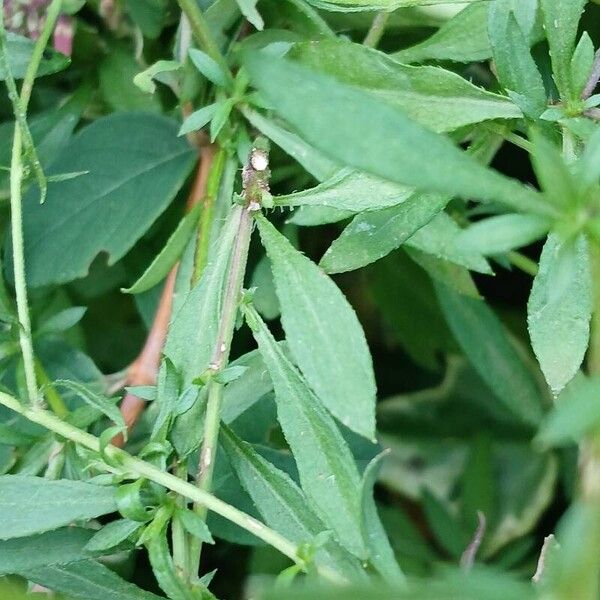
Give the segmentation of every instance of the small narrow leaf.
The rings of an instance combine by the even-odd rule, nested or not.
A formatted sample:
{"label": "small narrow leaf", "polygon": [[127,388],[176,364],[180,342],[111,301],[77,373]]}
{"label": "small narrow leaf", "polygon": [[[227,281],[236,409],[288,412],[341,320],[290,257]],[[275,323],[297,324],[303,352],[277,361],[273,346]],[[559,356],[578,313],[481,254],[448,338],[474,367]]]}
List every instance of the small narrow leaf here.
{"label": "small narrow leaf", "polygon": [[[305,543],[311,541],[320,533],[326,530],[326,526],[314,513],[308,504],[306,496],[289,476],[266,460],[249,444],[238,438],[232,430],[225,426],[221,430],[221,441],[233,468],[243,487],[247,491],[265,523],[296,543]],[[360,578],[361,569],[359,563],[342,549],[334,541],[329,541],[317,550],[315,557],[317,564],[323,563],[337,570],[348,578]]]}
{"label": "small narrow leaf", "polygon": [[214,544],[214,540],[208,527],[203,519],[196,513],[188,509],[181,509],[176,511],[175,518],[179,519],[187,531],[204,542]]}
{"label": "small narrow leaf", "polygon": [[475,223],[461,233],[457,242],[464,248],[477,251],[486,256],[504,253],[517,248],[528,245],[544,236],[550,228],[550,223],[545,219],[530,215],[507,214],[491,217]]}
{"label": "small narrow leaf", "polygon": [[286,357],[255,310],[245,305],[245,316],[252,330],[272,380],[276,398],[278,419],[296,460],[303,490],[327,525],[333,530],[341,545],[359,557],[366,557],[366,549],[362,534],[360,499],[360,481],[357,469],[348,446],[332,418],[293,365]]}
{"label": "small narrow leaf", "polygon": [[316,187],[287,195],[274,197],[274,203],[278,206],[322,206],[355,212],[359,212],[384,208],[402,203],[414,192],[412,188],[401,186],[361,172],[350,169],[343,169]]}
{"label": "small narrow leaf", "polygon": [[42,478],[24,475],[5,475],[0,478],[0,539],[8,539],[36,534],[55,529],[67,525],[76,520],[94,518],[117,510],[114,488],[100,486],[80,481],[62,480],[49,480]]}
{"label": "small narrow leaf", "polygon": [[85,547],[86,551],[96,554],[101,553],[114,548],[138,531],[142,526],[142,522],[125,519],[120,519],[107,524],[94,534]]}
{"label": "small narrow leaf", "polygon": [[577,35],[579,21],[588,0],[541,0],[541,5],[545,29],[550,48],[554,78],[563,100],[576,100],[576,95],[572,85],[570,68]]}
{"label": "small narrow leaf", "polygon": [[143,71],[139,73],[134,77],[133,81],[135,85],[145,92],[152,94],[156,91],[156,84],[154,83],[154,79],[161,81],[167,81],[165,74],[167,73],[171,73],[180,69],[182,65],[179,62],[170,60],[159,60]]}
{"label": "small narrow leaf", "polygon": [[532,345],[546,379],[554,394],[558,394],[577,372],[583,360],[588,346],[592,305],[592,290],[593,286],[587,241],[583,235],[570,242],[562,242],[558,234],[551,234],[544,247],[540,260],[539,271],[534,281],[528,305],[528,324]]}
{"label": "small narrow leaf", "polygon": [[[411,120],[403,111],[364,91],[336,81],[332,78],[312,71],[303,66],[262,53],[248,53],[244,60],[252,81],[283,117],[295,127],[308,142],[336,160],[391,181],[428,191],[502,202],[520,211],[524,210],[546,214],[552,211],[536,192],[482,165],[459,149],[448,139],[432,132]],[[297,84],[298,80],[304,82],[300,88]]]}
{"label": "small narrow leaf", "polygon": [[542,397],[532,374],[510,341],[501,323],[485,302],[456,293],[438,282],[434,282],[440,306],[455,337],[475,369],[506,408],[525,423],[537,426],[542,415]]}
{"label": "small narrow leaf", "polygon": [[264,27],[264,22],[256,7],[258,0],[236,0],[241,12],[244,16],[257,30],[261,31]]}
{"label": "small narrow leaf", "polygon": [[202,209],[202,205],[198,204],[182,219],[173,233],[172,233],[164,247],[141,276],[131,287],[122,289],[122,293],[138,294],[147,291],[162,281],[167,274],[180,257],[184,250],[191,236],[195,229]]}
{"label": "small narrow leaf", "polygon": [[[12,32],[6,32],[8,61],[9,67],[15,80],[23,78],[31,59],[35,45],[35,41]],[[70,59],[62,54],[49,48],[44,51],[44,55],[36,74],[39,77],[60,71],[64,69],[69,65]],[[0,81],[4,80],[6,75],[0,66]]]}
{"label": "small narrow leaf", "polygon": [[564,389],[557,398],[553,409],[545,418],[534,441],[544,448],[551,447],[569,445],[581,442],[587,434],[596,430],[600,425],[600,404],[598,400],[600,392],[600,377],[589,378],[581,374],[573,379]]}
{"label": "small narrow leaf", "polygon": [[371,461],[363,474],[362,495],[363,515],[366,541],[369,554],[369,559],[385,580],[392,584],[403,585],[406,580],[397,562],[386,532],[381,522],[373,494],[381,462],[386,454],[382,453]]}
{"label": "small narrow leaf", "polygon": [[229,82],[227,75],[219,65],[206,53],[196,48],[191,48],[189,51],[189,56],[192,61],[201,74],[205,76],[210,81],[216,85],[222,87],[226,87]]}
{"label": "small narrow leaf", "polygon": [[412,235],[441,212],[449,201],[449,197],[436,194],[427,194],[415,193],[406,200],[394,206],[380,210],[358,214],[333,243],[321,259],[320,265],[327,273],[337,273],[354,270],[382,258],[405,243]]}
{"label": "small narrow leaf", "polygon": [[218,108],[218,103],[214,103],[199,109],[186,118],[179,130],[178,135],[181,136],[204,128],[213,118]]}
{"label": "small narrow leaf", "polygon": [[125,424],[123,416],[114,401],[102,395],[97,393],[84,384],[77,382],[62,379],[54,381],[52,385],[66,388],[72,391],[89,405],[97,409],[111,420],[118,426],[125,429]]}
{"label": "small narrow leaf", "polygon": [[313,263],[299,252],[265,218],[257,218],[261,238],[271,261],[277,293],[281,304],[282,322],[290,349],[308,382],[328,409],[347,427],[368,438],[373,438],[375,431],[375,401],[376,389],[371,358],[364,334],[354,311],[336,285]]}

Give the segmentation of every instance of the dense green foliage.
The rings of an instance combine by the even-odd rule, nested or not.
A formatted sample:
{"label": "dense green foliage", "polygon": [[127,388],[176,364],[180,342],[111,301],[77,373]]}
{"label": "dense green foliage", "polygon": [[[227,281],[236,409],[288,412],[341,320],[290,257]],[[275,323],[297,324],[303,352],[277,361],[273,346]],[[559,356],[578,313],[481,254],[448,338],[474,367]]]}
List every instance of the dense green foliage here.
{"label": "dense green foliage", "polygon": [[387,598],[597,600],[600,594],[600,141],[600,2],[579,0],[4,0],[0,26],[0,205],[0,596],[24,598],[34,589],[82,600]]}

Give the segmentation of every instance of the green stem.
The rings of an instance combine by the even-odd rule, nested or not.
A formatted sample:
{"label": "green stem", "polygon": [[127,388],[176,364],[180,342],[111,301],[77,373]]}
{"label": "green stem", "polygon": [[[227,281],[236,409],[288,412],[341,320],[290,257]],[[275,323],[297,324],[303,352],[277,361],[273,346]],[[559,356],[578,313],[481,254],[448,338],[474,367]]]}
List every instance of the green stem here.
{"label": "green stem", "polygon": [[[221,372],[228,362],[240,297],[242,290],[253,223],[249,207],[236,207],[239,217],[239,223],[232,255],[219,327],[215,344],[215,350],[210,364],[211,378],[208,384],[209,388],[202,444],[198,468],[197,483],[198,487],[207,492],[211,490],[219,435],[222,398],[222,384],[215,380],[215,376]],[[190,560],[193,564],[194,573],[198,571],[202,542],[195,537],[190,548]],[[193,508],[202,518],[206,517],[206,507],[199,504]]]}
{"label": "green stem", "polygon": [[211,33],[205,18],[199,7],[197,0],[177,0],[182,11],[188,19],[194,40],[200,48],[221,66],[225,73],[230,73],[229,67]]}
{"label": "green stem", "polygon": [[46,47],[54,29],[62,8],[62,0],[52,0],[46,11],[44,26],[42,31],[34,47],[32,55],[27,67],[24,77],[20,95],[22,108],[26,112],[32,92],[34,81]]}
{"label": "green stem", "polygon": [[198,282],[206,264],[210,242],[212,225],[216,199],[218,195],[223,174],[226,162],[226,152],[223,148],[219,148],[214,156],[206,186],[206,191],[202,202],[203,206],[200,222],[200,226],[198,227],[194,267],[192,278],[192,286]]}
{"label": "green stem", "polygon": [[[189,541],[188,536],[179,518],[175,515],[172,521],[171,529],[172,533],[172,547],[173,561],[179,576],[185,581],[189,581],[190,577],[190,572],[188,568],[188,547]],[[176,466],[174,473],[175,477],[187,482],[187,463],[184,461]],[[177,496],[176,501],[178,507],[185,508],[187,503],[184,497]]]}
{"label": "green stem", "polygon": [[24,253],[24,245],[22,215],[22,183],[23,177],[21,129],[17,126],[14,131],[10,176],[11,231],[12,236],[15,289],[19,326],[19,336],[24,368],[27,391],[30,403],[37,404],[41,401],[38,392],[35,371],[35,366],[26,283]]}
{"label": "green stem", "polygon": [[515,266],[525,273],[530,275],[534,278],[537,274],[539,269],[537,263],[524,255],[516,251],[511,251],[507,253],[508,260]]}
{"label": "green stem", "polygon": [[384,33],[390,14],[388,11],[380,11],[374,18],[367,34],[362,44],[367,47],[376,48]]}
{"label": "green stem", "polygon": [[22,404],[14,397],[0,391],[0,403],[28,419],[65,438],[105,457],[119,466],[122,473],[145,478],[181,495],[189,500],[202,505],[249,532],[281,552],[303,568],[305,563],[298,557],[298,546],[251,516],[224,502],[213,495],[183,480],[112,445],[107,445],[101,454],[100,439],[61,420],[50,412],[38,407],[29,407]]}

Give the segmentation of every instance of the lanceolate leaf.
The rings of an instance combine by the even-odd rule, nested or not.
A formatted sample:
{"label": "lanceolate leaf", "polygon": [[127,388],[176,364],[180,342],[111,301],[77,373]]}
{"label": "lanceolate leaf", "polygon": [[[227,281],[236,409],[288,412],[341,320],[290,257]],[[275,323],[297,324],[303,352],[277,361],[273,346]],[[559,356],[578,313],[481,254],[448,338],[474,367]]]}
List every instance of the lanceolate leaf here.
{"label": "lanceolate leaf", "polygon": [[316,187],[286,195],[274,197],[275,205],[286,206],[323,206],[343,210],[358,212],[383,208],[396,205],[404,201],[413,193],[413,189],[386,181],[368,174],[350,169],[342,169],[333,176]]}
{"label": "lanceolate leaf", "polygon": [[72,598],[84,600],[159,600],[162,598],[141,589],[135,585],[126,581],[109,568],[98,562],[91,560],[84,560],[61,566],[60,565],[23,570],[19,574],[29,580]]}
{"label": "lanceolate leaf", "polygon": [[202,205],[198,204],[182,219],[162,250],[156,257],[138,280],[129,288],[121,290],[125,293],[139,294],[150,289],[159,283],[168,273],[171,268],[177,261],[183,252],[198,222],[199,216],[201,211]]}
{"label": "lanceolate leaf", "polygon": [[431,191],[502,202],[519,210],[547,213],[552,211],[536,192],[483,166],[457,148],[446,138],[433,133],[408,118],[403,111],[370,94],[286,60],[274,58],[262,52],[246,55],[245,63],[253,82],[280,114],[294,126],[308,142],[336,160],[397,183],[414,186],[425,191]]}
{"label": "lanceolate leaf", "polygon": [[530,244],[545,235],[550,227],[550,223],[544,219],[529,215],[508,214],[506,215],[494,216],[478,222],[472,225],[461,233],[457,242],[462,248],[475,250],[487,256],[506,252]]}
{"label": "lanceolate leaf", "polygon": [[451,198],[437,194],[414,193],[407,200],[389,208],[357,215],[330,247],[321,259],[320,266],[329,273],[336,273],[354,270],[373,262],[385,256],[408,240],[411,236],[444,209]]}
{"label": "lanceolate leaf", "polygon": [[[277,468],[266,460],[248,444],[239,439],[232,430],[224,426],[221,431],[221,439],[232,466],[244,488],[248,492],[264,521],[271,527],[296,543],[309,543],[320,533],[327,528],[307,504],[307,498],[292,479],[284,472]],[[343,576],[354,579],[361,576],[359,563],[338,546],[335,542],[329,541],[316,552],[315,560],[336,570]]]}
{"label": "lanceolate leaf", "polygon": [[468,62],[485,60],[491,56],[491,49],[488,37],[487,26],[487,13],[490,2],[475,2],[469,5],[448,21],[433,35],[420,43],[392,54],[394,58],[403,63],[409,63],[422,62],[426,60],[449,60],[459,62]]}
{"label": "lanceolate leaf", "polygon": [[363,558],[367,555],[362,533],[360,498],[360,479],[351,453],[337,426],[319,399],[315,396],[297,370],[285,356],[254,309],[245,306],[246,320],[250,325],[272,380],[276,396],[278,419],[295,458],[303,490],[324,521],[334,532],[339,542],[355,555]]}
{"label": "lanceolate leaf", "polygon": [[[15,79],[23,78],[32,56],[35,41],[11,32],[7,32],[7,50],[10,70]],[[44,57],[37,72],[38,77],[60,71],[68,66],[70,61],[69,58],[53,50],[49,49],[44,52]],[[6,75],[0,68],[0,81],[3,81]]]}
{"label": "lanceolate leaf", "polygon": [[365,538],[369,552],[370,561],[385,580],[391,583],[401,585],[405,583],[405,578],[397,562],[386,532],[381,522],[373,495],[381,460],[385,458],[385,454],[381,454],[370,462],[363,475],[362,499],[363,505],[363,515],[365,531]]}
{"label": "lanceolate leaf", "polygon": [[290,349],[308,382],[328,409],[347,427],[368,438],[373,438],[375,430],[375,400],[376,390],[370,354],[361,326],[352,308],[335,284],[313,263],[299,252],[265,218],[258,218],[257,222],[263,243],[271,260],[277,293],[281,304],[282,320]]}
{"label": "lanceolate leaf", "polygon": [[358,44],[328,40],[326,41],[296,44],[291,51],[291,56],[314,71],[329,75],[338,81],[360,88],[389,103],[402,109],[414,120],[435,131],[449,131],[471,124],[492,119],[507,119],[521,117],[521,110],[508,98],[494,94],[477,87],[455,73],[436,67],[427,66],[421,67],[401,65],[383,53]]}
{"label": "lanceolate leaf", "polygon": [[458,342],[474,367],[505,407],[524,422],[534,426],[538,424],[542,415],[542,398],[534,377],[509,339],[501,323],[490,308],[481,300],[458,294],[442,284],[435,282],[435,287],[440,304],[450,328]]}
{"label": "lanceolate leaf", "polygon": [[107,251],[111,264],[123,256],[164,210],[183,183],[192,165],[193,155],[185,141],[176,138],[176,123],[162,117],[139,113],[113,115],[99,119],[76,135],[53,164],[48,174],[79,172],[90,172],[77,178],[50,184],[45,205],[36,201],[34,190],[24,202],[24,229],[28,284],[35,287],[55,283],[63,283],[85,275],[98,252]]}
{"label": "lanceolate leaf", "polygon": [[80,519],[90,519],[116,510],[114,488],[100,486],[80,481],[62,480],[51,481],[43,478],[21,475],[5,475],[0,478],[0,539],[7,539],[31,535],[55,529]]}
{"label": "lanceolate leaf", "polygon": [[528,305],[528,324],[533,348],[549,386],[556,395],[573,377],[581,365],[588,346],[592,306],[593,286],[588,248],[585,236],[581,235],[575,240],[563,243],[557,234],[551,234],[544,247],[540,260],[539,271],[534,281]]}
{"label": "lanceolate leaf", "polygon": [[87,558],[84,548],[93,534],[93,530],[74,527],[67,527],[37,535],[8,540],[0,542],[0,575],[12,574],[28,569],[53,565],[64,565]]}
{"label": "lanceolate leaf", "polygon": [[546,33],[550,47],[550,54],[552,59],[553,75],[559,90],[563,99],[575,100],[571,77],[571,61],[576,42],[579,21],[587,0],[540,0]]}
{"label": "lanceolate leaf", "polygon": [[499,0],[491,5],[489,12],[488,29],[498,76],[501,84],[510,92],[525,114],[536,119],[543,112],[546,104],[546,94],[543,80],[529,49],[529,42],[512,9],[512,0]]}

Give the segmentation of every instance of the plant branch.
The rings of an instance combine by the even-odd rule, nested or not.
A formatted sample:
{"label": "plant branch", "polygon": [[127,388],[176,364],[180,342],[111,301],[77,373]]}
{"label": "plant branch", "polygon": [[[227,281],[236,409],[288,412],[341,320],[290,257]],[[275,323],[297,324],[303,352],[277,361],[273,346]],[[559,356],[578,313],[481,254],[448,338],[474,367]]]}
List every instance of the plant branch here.
{"label": "plant branch", "polygon": [[304,561],[298,557],[298,546],[253,517],[226,503],[209,493],[171,474],[112,445],[108,445],[101,452],[101,444],[98,438],[61,420],[49,412],[36,406],[30,407],[23,405],[15,398],[0,391],[0,403],[28,419],[65,438],[97,453],[116,465],[120,473],[146,478],[195,502],[218,514],[253,534],[278,550],[302,567],[305,567]]}
{"label": "plant branch", "polygon": [[[222,384],[215,378],[225,367],[228,362],[245,272],[253,224],[252,213],[259,209],[263,193],[268,191],[268,180],[269,174],[267,153],[255,147],[251,153],[250,158],[243,172],[243,185],[244,205],[236,207],[239,220],[229,271],[225,287],[225,293],[218,331],[215,343],[215,348],[209,367],[210,375],[207,405],[204,427],[203,439],[198,468],[197,483],[200,488],[207,491],[211,489],[219,433],[222,398]],[[202,545],[200,541],[195,541],[195,546],[190,553],[190,560],[199,560]],[[206,512],[203,506],[199,505],[194,508],[200,516],[205,518]]]}
{"label": "plant branch", "polygon": [[376,48],[384,33],[390,14],[388,11],[384,10],[377,13],[373,20],[368,32],[362,44],[367,47]]}

